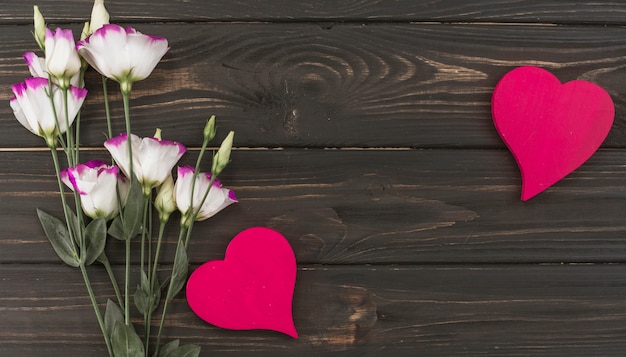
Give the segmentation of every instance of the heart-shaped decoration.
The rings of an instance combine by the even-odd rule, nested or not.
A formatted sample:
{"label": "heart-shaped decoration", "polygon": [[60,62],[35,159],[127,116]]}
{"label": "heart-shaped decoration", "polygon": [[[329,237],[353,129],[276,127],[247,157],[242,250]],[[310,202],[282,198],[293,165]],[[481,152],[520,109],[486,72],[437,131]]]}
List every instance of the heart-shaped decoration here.
{"label": "heart-shaped decoration", "polygon": [[492,115],[497,131],[514,156],[522,176],[522,200],[526,201],[554,184],[578,168],[591,157],[600,146],[610,131],[614,117],[614,105],[608,93],[596,84],[581,80],[575,80],[563,84],[552,74],[545,69],[530,66],[513,69],[501,79],[495,88],[492,99]]}
{"label": "heart-shaped decoration", "polygon": [[266,227],[255,227],[244,230],[234,237],[227,247],[224,260],[209,261],[196,269],[189,278],[186,289],[186,296],[190,307],[201,319],[218,327],[235,330],[265,329],[284,333],[294,338],[298,337],[292,318],[292,301],[297,269],[295,255],[287,240],[280,233]]}

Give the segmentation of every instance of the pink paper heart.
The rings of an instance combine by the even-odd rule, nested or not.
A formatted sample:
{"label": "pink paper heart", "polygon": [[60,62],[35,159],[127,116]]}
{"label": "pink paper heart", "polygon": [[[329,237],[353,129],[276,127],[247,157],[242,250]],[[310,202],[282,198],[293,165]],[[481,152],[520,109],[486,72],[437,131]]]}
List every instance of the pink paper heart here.
{"label": "pink paper heart", "polygon": [[296,275],[296,262],[294,253],[288,242],[280,233],[265,227],[248,228],[235,236],[227,247],[224,260],[209,261],[196,269],[191,275],[187,283],[186,294],[189,306],[203,320],[218,327],[235,330],[265,329],[284,333],[294,338],[298,337],[292,318],[292,301]]}
{"label": "pink paper heart", "polygon": [[497,131],[514,156],[522,176],[522,200],[528,200],[557,182],[586,162],[600,146],[608,134],[612,125],[614,116],[614,104],[606,91],[597,85],[583,80],[575,80],[562,84],[556,77],[546,70],[536,67],[526,66],[513,69],[501,79],[495,88],[492,99],[492,115]]}

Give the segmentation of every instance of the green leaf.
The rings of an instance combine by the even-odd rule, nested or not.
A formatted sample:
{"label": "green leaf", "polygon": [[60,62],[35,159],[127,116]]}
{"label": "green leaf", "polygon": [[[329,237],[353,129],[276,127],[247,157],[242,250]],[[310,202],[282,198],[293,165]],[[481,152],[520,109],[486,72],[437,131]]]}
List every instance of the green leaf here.
{"label": "green leaf", "polygon": [[158,357],[166,357],[170,355],[170,353],[171,353],[179,347],[180,341],[179,339],[170,342],[162,346],[159,351]]}
{"label": "green leaf", "polygon": [[133,239],[140,231],[143,218],[143,200],[144,198],[141,184],[134,178],[133,178],[128,198],[122,214],[123,218],[123,230],[125,239]]}
{"label": "green leaf", "polygon": [[70,236],[66,225],[53,216],[37,208],[37,213],[41,224],[47,237],[49,240],[54,250],[62,261],[68,265],[73,267],[77,267],[81,264],[79,258],[75,244]]}
{"label": "green leaf", "polygon": [[117,216],[112,222],[108,230],[108,234],[112,236],[114,238],[120,240],[125,240],[124,231],[122,220],[121,216]]}
{"label": "green leaf", "polygon": [[83,230],[81,226],[78,221],[78,218],[74,212],[70,207],[66,205],[66,211],[68,214],[68,219],[70,223],[70,228],[71,228],[76,246],[80,249],[82,248],[81,245],[79,238]]}
{"label": "green leaf", "polygon": [[98,257],[96,260],[100,263],[104,265],[109,264],[109,262],[108,257],[107,257],[105,252],[103,251]]}
{"label": "green leaf", "polygon": [[168,290],[167,300],[170,300],[174,298],[177,293],[181,290],[185,283],[187,279],[188,265],[188,259],[184,245],[183,241],[179,241],[174,262],[174,265],[172,270],[172,274],[170,282],[171,286]]}
{"label": "green leaf", "polygon": [[101,255],[105,248],[107,231],[106,226],[106,222],[104,218],[101,217],[91,221],[87,226],[85,230],[85,239],[86,243],[85,252],[85,265],[90,265]]}
{"label": "green leaf", "polygon": [[159,357],[198,357],[201,351],[200,346],[194,345],[185,345],[183,346],[178,346],[173,349],[169,350],[167,354],[159,354]]}
{"label": "green leaf", "polygon": [[115,357],[143,357],[145,352],[143,344],[140,338],[132,327],[124,324],[123,322],[116,321],[112,336],[111,337],[111,342],[113,353]]}
{"label": "green leaf", "polygon": [[124,314],[122,310],[116,303],[109,299],[108,298],[105,311],[104,320],[105,327],[110,340],[111,338],[117,321],[124,324]]}
{"label": "green leaf", "polygon": [[160,301],[160,296],[161,294],[160,287],[157,280],[155,278],[155,282],[154,287],[150,288],[150,283],[145,272],[141,271],[141,284],[137,286],[136,292],[134,296],[134,301],[137,308],[144,316],[151,312],[155,311]]}
{"label": "green leaf", "polygon": [[145,271],[141,271],[140,282],[141,288],[146,291],[150,291],[150,284],[147,275]]}
{"label": "green leaf", "polygon": [[134,295],[134,303],[137,309],[142,315],[146,316],[148,312],[150,303],[148,294],[150,293],[146,291],[139,285],[137,285],[137,289]]}

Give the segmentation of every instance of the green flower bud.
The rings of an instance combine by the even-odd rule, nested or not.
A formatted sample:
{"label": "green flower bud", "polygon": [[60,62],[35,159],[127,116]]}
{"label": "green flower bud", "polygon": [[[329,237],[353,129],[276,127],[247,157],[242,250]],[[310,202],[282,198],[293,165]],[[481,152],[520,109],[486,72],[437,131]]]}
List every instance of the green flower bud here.
{"label": "green flower bud", "polygon": [[80,39],[81,41],[86,39],[91,33],[90,32],[90,24],[89,22],[85,22],[82,30],[81,33]]}
{"label": "green flower bud", "polygon": [[173,179],[170,174],[167,179],[163,182],[159,188],[154,204],[155,207],[159,213],[159,218],[161,222],[166,222],[169,218],[172,212],[174,212],[177,208],[176,204],[174,200],[174,183]]}
{"label": "green flower bud", "polygon": [[94,3],[91,14],[90,25],[89,30],[89,34],[91,34],[106,24],[109,24],[110,17],[104,5],[104,0],[95,0]]}
{"label": "green flower bud", "polygon": [[212,167],[211,171],[213,175],[218,176],[222,171],[226,167],[230,160],[230,155],[233,143],[234,131],[231,131],[224,140],[221,145],[218,151],[213,158]]}
{"label": "green flower bud", "polygon": [[215,116],[214,114],[207,122],[203,131],[204,139],[207,142],[211,141],[215,136],[216,135]]}
{"label": "green flower bud", "polygon": [[33,6],[34,12],[34,37],[37,43],[42,50],[45,50],[45,46],[46,26],[45,20],[39,9],[37,5]]}

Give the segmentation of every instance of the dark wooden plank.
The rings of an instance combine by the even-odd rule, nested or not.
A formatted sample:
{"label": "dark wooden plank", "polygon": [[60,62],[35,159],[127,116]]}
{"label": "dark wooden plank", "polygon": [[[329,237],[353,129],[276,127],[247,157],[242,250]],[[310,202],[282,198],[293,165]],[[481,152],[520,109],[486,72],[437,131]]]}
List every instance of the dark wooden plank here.
{"label": "dark wooden plank", "polygon": [[[191,259],[195,262],[221,257],[230,238],[245,228],[258,225],[274,226],[288,237],[301,263],[330,263],[513,262],[620,262],[624,260],[624,200],[626,196],[626,153],[618,150],[602,150],[578,171],[529,202],[521,202],[519,174],[510,154],[503,150],[239,150],[233,153],[233,162],[223,175],[223,183],[235,190],[241,201],[209,221],[196,225]],[[3,238],[0,242],[0,262],[56,262],[55,257],[39,227],[34,209],[38,207],[59,215],[59,201],[48,153],[4,152],[0,157],[1,174],[0,207]],[[119,262],[123,255],[119,241],[110,245],[111,259]],[[166,245],[166,256],[171,256],[177,231],[175,224],[169,232],[171,239]],[[107,154],[90,153],[83,156],[92,158]],[[192,152],[185,160],[194,161]]]}
{"label": "dark wooden plank", "polygon": [[[616,103],[616,123],[606,143],[607,147],[626,146],[626,111],[623,74],[626,28],[463,25],[341,25],[328,30],[315,25],[274,24],[192,25],[141,25],[145,32],[170,38],[172,49],[150,79],[135,85],[133,116],[137,133],[151,136],[156,126],[163,128],[165,136],[200,145],[199,128],[212,113],[218,115],[221,127],[237,130],[239,146],[372,147],[503,147],[491,121],[490,99],[493,88],[502,75],[516,66],[532,64],[547,67],[564,81],[579,78],[591,80],[605,87]],[[7,86],[28,75],[21,59],[22,53],[35,47],[27,28],[5,27],[0,35],[4,45],[0,51],[0,83]],[[99,80],[93,73],[89,78],[93,90],[85,109],[83,127],[85,145],[100,146],[103,140],[104,123]],[[0,111],[7,119],[0,124],[3,147],[41,146],[41,140],[23,129],[12,117],[8,103],[11,93],[7,90],[0,97],[8,102]],[[115,132],[123,130],[122,110],[119,97],[114,95]]]}
{"label": "dark wooden plank", "polygon": [[[135,22],[158,21],[387,21],[481,21],[583,23],[623,23],[626,6],[620,2],[602,1],[595,2],[553,1],[542,1],[536,0],[514,1],[476,0],[470,1],[448,0],[434,2],[419,0],[380,1],[368,0],[358,2],[343,0],[339,1],[327,0],[312,2],[295,2],[287,0],[276,0],[260,2],[255,0],[217,1],[190,0],[182,2],[163,0],[149,2],[139,1],[107,0],[106,5],[115,21],[131,21]],[[61,1],[39,0],[30,2],[10,2],[0,3],[0,23],[28,23],[32,17],[32,4],[38,4],[50,22],[80,22],[88,20],[92,4],[91,0],[67,0]]]}
{"label": "dark wooden plank", "polygon": [[[202,345],[204,355],[312,356],[329,355],[354,356],[474,356],[478,355],[509,356],[561,356],[620,355],[626,347],[623,337],[626,324],[626,268],[622,265],[562,265],[542,266],[520,265],[521,266],[341,267],[303,266],[299,268],[294,299],[294,319],[301,337],[296,341],[278,333],[259,331],[237,332],[217,329],[202,322],[191,313],[183,298],[175,300],[166,336]],[[30,357],[62,354],[66,356],[98,356],[106,354],[92,310],[78,271],[54,265],[0,265],[0,312],[0,351],[1,355]],[[101,298],[111,296],[102,270],[91,269],[91,277]]]}

